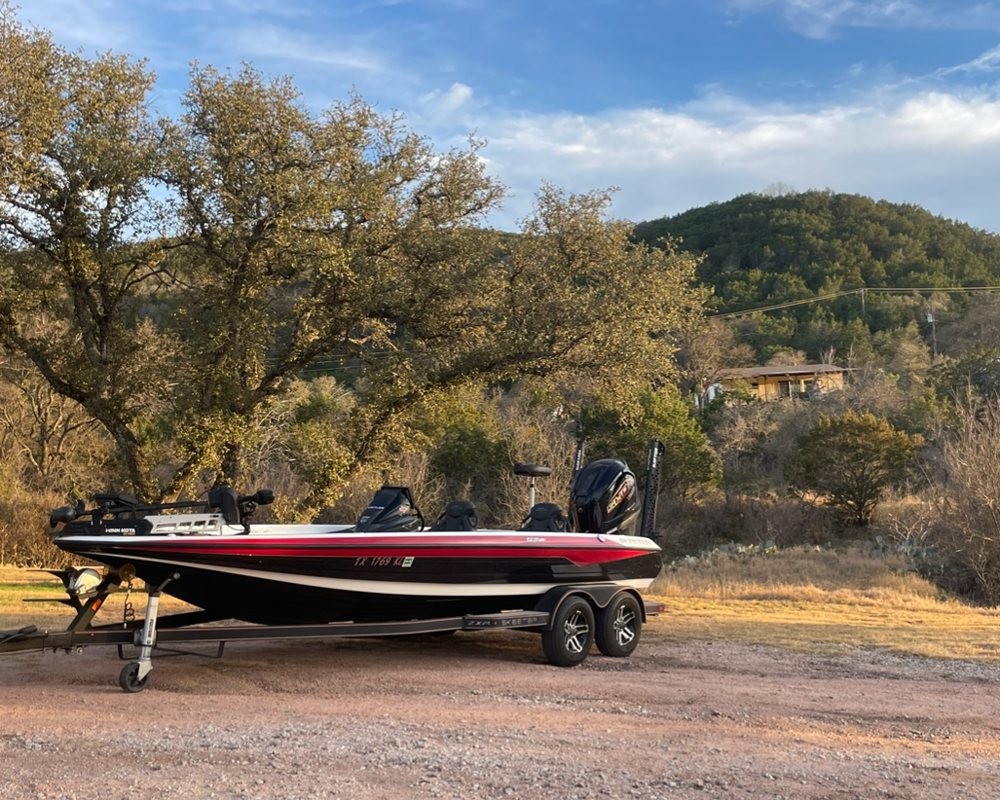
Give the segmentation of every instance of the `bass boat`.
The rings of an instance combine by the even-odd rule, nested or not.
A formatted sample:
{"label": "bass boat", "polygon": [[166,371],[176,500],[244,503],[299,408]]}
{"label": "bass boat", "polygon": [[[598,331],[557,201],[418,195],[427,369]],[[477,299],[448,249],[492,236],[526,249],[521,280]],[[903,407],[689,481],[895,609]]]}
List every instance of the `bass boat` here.
{"label": "bass boat", "polygon": [[[53,541],[62,550],[106,565],[103,573],[89,566],[49,571],[61,579],[76,615],[64,631],[49,631],[33,624],[0,633],[0,653],[95,646],[135,647],[139,655],[118,674],[122,690],[136,693],[148,687],[155,653],[180,644],[216,642],[220,658],[227,642],[265,640],[427,634],[514,627],[539,634],[549,663],[568,668],[583,662],[594,644],[605,657],[628,657],[638,645],[642,623],[665,608],[640,596],[661,570],[661,554],[651,532],[663,447],[656,440],[650,446],[645,503],[640,505],[635,476],[621,459],[601,459],[581,468],[582,445],[578,449],[567,517],[556,503],[534,503],[535,478],[552,472],[548,467],[518,463],[514,472],[530,477],[529,513],[518,530],[479,529],[474,505],[466,501],[451,502],[432,525],[427,525],[407,487],[383,486],[354,525],[283,525],[252,522],[255,510],[275,500],[267,489],[242,497],[228,487],[210,491],[206,502],[149,505],[123,494],[97,494],[94,507],[62,507],[52,512]],[[127,593],[122,623],[93,624],[106,599],[139,577],[147,584],[147,609],[141,622],[130,613]],[[201,609],[158,618],[159,598],[165,592]],[[216,624],[228,618],[242,622],[235,626]]]}
{"label": "bass boat", "polygon": [[[433,524],[427,525],[407,487],[383,486],[354,525],[253,523],[253,511],[275,499],[269,490],[241,497],[228,487],[210,491],[207,502],[148,505],[123,494],[96,494],[94,508],[64,507],[52,512],[53,543],[63,550],[117,569],[126,566],[151,587],[169,583],[164,592],[211,613],[214,618],[269,624],[310,624],[415,620],[533,608],[542,596],[559,587],[597,585],[641,590],[649,586],[662,567],[660,547],[640,529],[650,527],[655,494],[647,491],[645,520],[640,518],[641,503],[634,475],[620,459],[600,459],[579,470],[571,487],[568,517],[553,503],[530,504],[530,513],[519,530],[479,529],[473,504],[453,501]],[[535,478],[550,473],[547,467],[518,463],[514,472],[530,477],[533,500]]]}

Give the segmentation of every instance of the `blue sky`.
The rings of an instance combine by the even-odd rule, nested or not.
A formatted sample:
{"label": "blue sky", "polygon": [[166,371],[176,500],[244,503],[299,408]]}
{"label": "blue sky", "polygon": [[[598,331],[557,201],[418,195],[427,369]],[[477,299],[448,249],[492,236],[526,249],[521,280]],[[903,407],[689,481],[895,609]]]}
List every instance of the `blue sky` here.
{"label": "blue sky", "polygon": [[292,75],[308,103],[318,110],[354,90],[381,109],[403,111],[413,129],[430,137],[441,150],[463,142],[471,131],[491,142],[484,152],[489,167],[512,191],[495,224],[510,228],[527,211],[542,180],[576,191],[616,186],[615,215],[641,221],[780,185],[800,191],[817,187],[922,205],[932,212],[1000,233],[1000,0],[618,0],[152,0],[21,0],[20,19],[52,31],[59,43],[92,52],[110,49],[146,58],[158,76],[156,103],[164,113],[176,113],[191,61],[223,67],[249,62],[265,73]]}

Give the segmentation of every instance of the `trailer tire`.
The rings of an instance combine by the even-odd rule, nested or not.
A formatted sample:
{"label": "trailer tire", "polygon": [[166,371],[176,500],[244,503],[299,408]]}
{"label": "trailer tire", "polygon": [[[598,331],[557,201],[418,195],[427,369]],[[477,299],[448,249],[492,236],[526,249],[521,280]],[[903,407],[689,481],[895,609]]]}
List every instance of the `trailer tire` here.
{"label": "trailer tire", "polygon": [[151,673],[147,673],[142,679],[138,679],[139,668],[140,666],[138,662],[131,662],[121,669],[119,676],[119,684],[124,691],[130,693],[137,693],[142,691],[148,686]]}
{"label": "trailer tire", "polygon": [[642,611],[636,598],[630,592],[621,592],[609,604],[598,612],[597,617],[595,636],[598,648],[605,656],[621,658],[631,656],[639,643],[642,621]]}
{"label": "trailer tire", "polygon": [[570,667],[580,664],[587,656],[593,643],[595,634],[595,619],[593,609],[587,600],[579,596],[571,596],[560,605],[554,616],[551,630],[542,631],[543,650],[549,662],[555,666]]}

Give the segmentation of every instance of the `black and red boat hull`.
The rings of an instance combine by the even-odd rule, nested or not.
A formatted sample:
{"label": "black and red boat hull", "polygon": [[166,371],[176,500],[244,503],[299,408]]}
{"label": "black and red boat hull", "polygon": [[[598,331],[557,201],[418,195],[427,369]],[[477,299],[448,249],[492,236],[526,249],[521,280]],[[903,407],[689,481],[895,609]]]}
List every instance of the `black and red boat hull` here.
{"label": "black and red boat hull", "polygon": [[644,589],[661,570],[660,550],[649,539],[584,533],[533,533],[522,531],[429,532],[370,534],[334,530],[291,536],[283,525],[276,536],[263,526],[247,535],[176,536],[150,535],[64,535],[54,539],[59,548],[114,567],[130,562],[144,581],[154,586],[177,574],[166,590],[171,595],[224,617],[269,624],[420,619],[463,614],[481,614],[531,607],[543,593],[561,585],[610,584]]}

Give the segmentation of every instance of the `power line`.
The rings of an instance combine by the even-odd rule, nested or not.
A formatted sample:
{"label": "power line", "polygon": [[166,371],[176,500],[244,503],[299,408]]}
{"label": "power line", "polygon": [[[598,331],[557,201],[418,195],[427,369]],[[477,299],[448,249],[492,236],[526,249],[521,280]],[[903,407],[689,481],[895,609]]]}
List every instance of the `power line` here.
{"label": "power line", "polygon": [[760,313],[814,303],[852,295],[861,295],[863,301],[865,294],[873,293],[888,294],[931,293],[939,292],[950,293],[987,291],[1000,291],[1000,286],[973,286],[966,287],[865,287],[799,300],[723,313],[705,315],[710,318],[721,319]]}
{"label": "power line", "polygon": [[705,315],[708,317],[719,319],[783,309],[841,297],[857,293],[857,289],[833,294],[820,296],[772,305],[759,307],[737,311]]}

